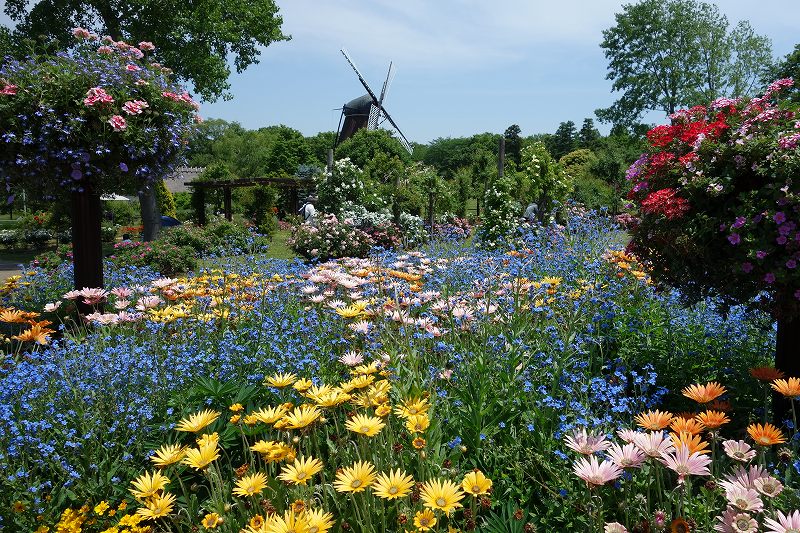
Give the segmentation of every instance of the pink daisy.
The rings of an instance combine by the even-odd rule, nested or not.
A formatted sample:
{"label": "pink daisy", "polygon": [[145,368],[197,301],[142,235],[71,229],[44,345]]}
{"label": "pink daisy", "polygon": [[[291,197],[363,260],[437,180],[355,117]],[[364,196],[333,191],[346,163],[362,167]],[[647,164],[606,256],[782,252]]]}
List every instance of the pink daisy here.
{"label": "pink daisy", "polygon": [[608,450],[608,457],[618,466],[622,468],[639,468],[648,457],[634,444],[630,443],[623,446],[614,443]]}
{"label": "pink daisy", "polygon": [[717,517],[718,522],[714,527],[715,530],[724,533],[755,533],[758,529],[758,524],[749,514],[745,513],[739,512],[733,507],[728,507],[721,517]]}
{"label": "pink daisy", "polygon": [[726,498],[731,505],[742,511],[755,512],[763,510],[763,503],[757,491],[753,489],[743,487],[737,484],[726,489]]}
{"label": "pink daisy", "polygon": [[797,510],[789,514],[785,515],[780,511],[777,512],[777,521],[767,518],[764,521],[764,526],[771,529],[765,530],[765,533],[795,533],[800,532],[800,511]]}
{"label": "pink daisy", "polygon": [[755,450],[753,450],[749,444],[742,440],[737,441],[731,440],[727,440],[723,442],[723,447],[726,454],[731,458],[737,461],[744,462],[748,462],[754,458],[756,454]]}
{"label": "pink daisy", "polygon": [[596,452],[608,449],[611,445],[604,435],[589,435],[584,427],[579,433],[577,430],[572,435],[568,435],[565,439],[567,447],[579,453],[586,455],[590,455]]}
{"label": "pink daisy", "polygon": [[614,480],[622,475],[622,470],[611,461],[605,460],[599,464],[596,456],[581,457],[573,468],[576,475],[582,479],[588,484],[599,486]]}
{"label": "pink daisy", "polygon": [[678,473],[678,482],[683,484],[684,478],[688,475],[711,475],[707,465],[711,462],[711,458],[702,453],[696,452],[690,454],[688,446],[680,446],[672,453],[662,454],[662,462],[669,468]]}
{"label": "pink daisy", "polygon": [[661,431],[653,431],[655,432],[638,433],[634,442],[645,454],[652,458],[660,459],[663,454],[674,452],[674,446],[671,438]]}

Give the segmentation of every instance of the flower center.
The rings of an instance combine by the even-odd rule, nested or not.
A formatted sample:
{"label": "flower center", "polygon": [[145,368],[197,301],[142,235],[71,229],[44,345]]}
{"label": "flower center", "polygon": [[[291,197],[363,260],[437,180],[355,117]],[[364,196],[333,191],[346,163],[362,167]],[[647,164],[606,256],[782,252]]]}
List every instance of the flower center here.
{"label": "flower center", "polygon": [[748,508],[748,504],[747,500],[741,498],[736,500],[735,505],[741,509],[746,509]]}
{"label": "flower center", "polygon": [[393,486],[389,488],[388,493],[393,495],[398,493],[399,491],[399,489],[397,487]]}
{"label": "flower center", "polygon": [[430,522],[428,518],[421,518],[420,521],[420,525],[422,526],[426,526],[430,525]]}
{"label": "flower center", "polygon": [[365,425],[361,427],[361,432],[364,433],[368,433],[370,431],[370,427]]}
{"label": "flower center", "polygon": [[356,479],[351,482],[351,487],[353,488],[357,488],[361,486],[362,485],[362,481],[358,479]]}
{"label": "flower center", "polygon": [[446,505],[446,501],[444,498],[440,497],[436,499],[436,505],[440,507],[444,507]]}
{"label": "flower center", "polygon": [[472,488],[472,492],[475,493],[479,493],[480,491],[480,487],[478,485],[474,485]]}
{"label": "flower center", "polygon": [[304,472],[298,472],[296,476],[298,480],[301,480],[306,478],[306,473]]}

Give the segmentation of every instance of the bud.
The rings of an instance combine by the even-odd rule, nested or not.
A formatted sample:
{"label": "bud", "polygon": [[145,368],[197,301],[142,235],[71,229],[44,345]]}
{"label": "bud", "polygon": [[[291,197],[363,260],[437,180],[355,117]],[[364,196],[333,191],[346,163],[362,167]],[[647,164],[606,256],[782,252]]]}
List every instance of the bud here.
{"label": "bud", "polygon": [[300,438],[298,436],[294,436],[292,440],[292,441],[294,444],[298,444],[300,442]]}
{"label": "bud", "polygon": [[467,451],[467,447],[465,445],[461,445],[460,448],[459,448],[462,453],[466,453]]}

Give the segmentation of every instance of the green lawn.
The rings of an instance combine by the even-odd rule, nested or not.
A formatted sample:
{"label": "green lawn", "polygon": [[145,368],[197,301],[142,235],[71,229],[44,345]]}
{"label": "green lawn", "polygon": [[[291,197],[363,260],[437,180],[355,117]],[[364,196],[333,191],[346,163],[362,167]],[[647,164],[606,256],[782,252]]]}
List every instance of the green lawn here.
{"label": "green lawn", "polygon": [[268,252],[264,255],[268,257],[280,259],[292,259],[298,256],[291,250],[286,243],[291,234],[291,230],[277,230],[273,236]]}

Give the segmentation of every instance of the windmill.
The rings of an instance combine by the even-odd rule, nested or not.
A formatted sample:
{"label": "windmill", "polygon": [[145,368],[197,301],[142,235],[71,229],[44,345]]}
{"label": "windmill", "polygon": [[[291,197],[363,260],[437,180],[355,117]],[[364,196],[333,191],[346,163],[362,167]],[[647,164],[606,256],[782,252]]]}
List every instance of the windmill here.
{"label": "windmill", "polygon": [[384,107],[383,102],[394,74],[393,65],[390,61],[389,69],[379,97],[371,89],[355,65],[345,49],[340,49],[341,52],[358,77],[361,83],[368,93],[344,104],[340,118],[337,136],[337,144],[354,135],[356,131],[365,127],[369,130],[376,130],[383,122],[387,121],[398,135],[398,139],[402,145],[409,153],[413,151],[408,141]]}

